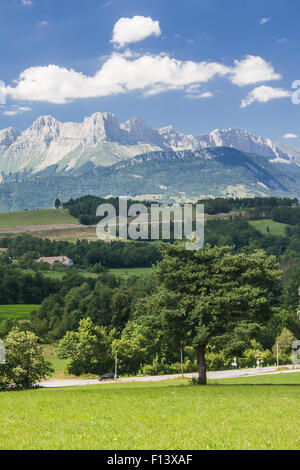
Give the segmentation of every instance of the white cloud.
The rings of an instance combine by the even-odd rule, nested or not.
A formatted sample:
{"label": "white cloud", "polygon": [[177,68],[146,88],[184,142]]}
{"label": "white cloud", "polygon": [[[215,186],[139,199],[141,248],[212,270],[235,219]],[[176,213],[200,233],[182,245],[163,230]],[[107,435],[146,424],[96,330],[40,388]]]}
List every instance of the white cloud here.
{"label": "white cloud", "polygon": [[199,99],[210,98],[214,96],[212,92],[208,91],[202,91],[198,84],[193,84],[186,88],[186,97],[192,99]]}
{"label": "white cloud", "polygon": [[268,62],[259,56],[247,55],[243,60],[239,61],[235,60],[235,66],[233,70],[231,82],[239,86],[243,86],[246,85],[253,84],[265,81],[278,80],[282,78],[279,74],[275,73],[273,66]]}
{"label": "white cloud", "polygon": [[253,89],[243,101],[242,99],[241,108],[245,108],[255,102],[265,103],[271,100],[275,99],[286,98],[291,96],[291,92],[280,88],[274,88],[264,85]]}
{"label": "white cloud", "polygon": [[113,37],[111,41],[113,43],[118,47],[123,47],[127,44],[137,42],[142,40],[150,36],[161,36],[161,31],[159,21],[155,21],[150,17],[139,16],[135,16],[131,18],[121,18],[115,23],[113,31]]}
{"label": "white cloud", "polygon": [[148,96],[169,90],[185,90],[189,85],[205,83],[218,76],[225,76],[231,73],[231,68],[218,63],[210,62],[179,61],[166,55],[146,55],[130,57],[130,54],[122,54],[114,53],[103,65],[101,69],[93,76],[87,76],[72,69],[68,69],[54,65],[33,67],[28,68],[21,73],[14,86],[7,87],[7,93],[15,100],[42,101],[57,103],[65,103],[80,98],[98,97],[130,92],[139,91]]}
{"label": "white cloud", "polygon": [[283,43],[287,41],[287,39],[285,38],[278,38],[277,41],[279,43]]}
{"label": "white cloud", "polygon": [[3,115],[9,116],[13,116],[21,114],[25,112],[31,111],[31,109],[30,107],[22,106],[17,106],[13,105],[12,107],[13,109],[3,111]]}
{"label": "white cloud", "polygon": [[107,8],[113,5],[114,4],[113,0],[108,0],[108,1],[104,3],[102,7],[105,8]]}
{"label": "white cloud", "polygon": [[[234,66],[230,67],[216,62],[208,62],[180,61],[167,55],[133,54],[128,50],[123,53],[114,53],[106,59],[101,68],[92,76],[88,76],[74,70],[54,65],[30,67],[24,70],[12,86],[7,87],[7,93],[15,100],[42,101],[56,103],[65,103],[76,99],[98,97],[138,91],[148,96],[170,90],[183,90],[189,94],[199,95],[199,89],[191,94],[191,85],[199,86],[217,77],[223,77],[240,86],[266,80],[274,80],[280,77],[274,71],[272,66],[260,57],[247,56],[241,61],[235,61]],[[247,100],[257,101],[255,97],[250,94]]]}
{"label": "white cloud", "polygon": [[288,133],[283,136],[285,139],[293,139],[298,138],[298,135],[292,133]]}
{"label": "white cloud", "polygon": [[271,17],[262,17],[259,21],[259,22],[261,25],[265,24],[271,20]]}
{"label": "white cloud", "polygon": [[33,1],[31,0],[21,0],[22,5],[27,6],[33,6]]}
{"label": "white cloud", "polygon": [[40,28],[41,28],[45,27],[49,25],[49,22],[47,20],[43,20],[38,22],[37,23],[36,25]]}
{"label": "white cloud", "polygon": [[192,94],[190,93],[186,95],[187,98],[194,99],[201,99],[210,98],[214,96],[212,92],[203,92],[201,93],[196,93]]}
{"label": "white cloud", "polygon": [[[28,101],[40,101],[61,104],[79,99],[101,97],[134,92],[141,92],[145,97],[171,90],[183,90],[189,98],[208,98],[212,96],[212,92],[203,92],[203,84],[220,77],[226,78],[238,86],[242,86],[282,78],[274,70],[272,65],[259,56],[246,55],[241,61],[236,60],[233,65],[227,66],[222,63],[204,61],[178,60],[166,54],[141,54],[127,49],[121,53],[115,52],[104,58],[101,68],[93,75],[89,76],[75,70],[52,64],[45,66],[35,66],[25,69],[13,83],[6,88],[6,92],[13,100]],[[114,25],[113,43],[120,46],[140,40],[153,34],[157,35],[161,34],[159,22],[142,16],[135,16],[131,18],[122,18]],[[243,102],[243,107],[257,100],[254,90]],[[45,26],[49,23],[45,20],[39,24]]]}

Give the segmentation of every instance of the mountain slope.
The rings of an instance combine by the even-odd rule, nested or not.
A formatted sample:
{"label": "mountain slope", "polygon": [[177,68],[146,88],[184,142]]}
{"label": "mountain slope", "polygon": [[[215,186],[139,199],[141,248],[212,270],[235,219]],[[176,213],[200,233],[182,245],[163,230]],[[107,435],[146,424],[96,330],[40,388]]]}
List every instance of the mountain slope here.
{"label": "mountain slope", "polygon": [[89,194],[101,196],[112,195],[116,196],[125,195],[152,199],[157,198],[163,201],[172,201],[198,199],[202,197],[225,196],[271,196],[269,195],[300,197],[300,170],[282,173],[278,168],[264,157],[245,153],[231,148],[221,147],[194,152],[190,151],[162,151],[146,153],[118,163],[108,167],[96,167],[90,164],[78,169],[57,173],[55,166],[42,171],[34,177],[18,183],[4,184],[0,185],[0,211],[50,207],[58,196],[63,201]]}

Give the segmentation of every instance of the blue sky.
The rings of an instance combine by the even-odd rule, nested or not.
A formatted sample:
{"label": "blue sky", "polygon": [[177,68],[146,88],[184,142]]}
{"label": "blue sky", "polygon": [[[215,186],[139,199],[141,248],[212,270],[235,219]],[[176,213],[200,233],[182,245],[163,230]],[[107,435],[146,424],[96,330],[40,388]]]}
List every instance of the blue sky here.
{"label": "blue sky", "polygon": [[200,134],[218,128],[240,127],[262,136],[294,145],[300,146],[300,134],[300,107],[293,104],[290,97],[292,81],[300,79],[300,31],[299,26],[300,0],[84,0],[0,0],[0,43],[2,63],[0,78],[7,84],[7,101],[0,109],[0,128],[11,126],[21,129],[27,128],[40,114],[50,114],[62,121],[80,121],[88,114],[107,111],[115,113],[122,122],[133,116],[141,117],[154,128],[172,124],[182,132]]}

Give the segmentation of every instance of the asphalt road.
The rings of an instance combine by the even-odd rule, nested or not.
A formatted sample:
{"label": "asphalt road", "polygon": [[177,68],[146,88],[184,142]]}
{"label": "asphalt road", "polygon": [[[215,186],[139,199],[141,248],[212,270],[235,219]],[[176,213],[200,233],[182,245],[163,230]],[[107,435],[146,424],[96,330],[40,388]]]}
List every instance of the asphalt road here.
{"label": "asphalt road", "polygon": [[[51,379],[40,383],[39,386],[46,388],[69,387],[73,386],[94,385],[99,385],[107,383],[116,383],[139,382],[154,382],[182,378],[181,374],[177,374],[175,375],[145,376],[143,377],[128,377],[120,378],[116,381],[104,381],[100,382],[96,379]],[[208,379],[222,379],[239,377],[244,376],[252,376],[283,373],[296,372],[300,372],[300,366],[286,366],[289,370],[278,371],[277,367],[273,367],[254,369],[245,369],[210,372],[207,373]],[[195,374],[184,374],[184,378],[192,378],[197,376],[196,372]]]}

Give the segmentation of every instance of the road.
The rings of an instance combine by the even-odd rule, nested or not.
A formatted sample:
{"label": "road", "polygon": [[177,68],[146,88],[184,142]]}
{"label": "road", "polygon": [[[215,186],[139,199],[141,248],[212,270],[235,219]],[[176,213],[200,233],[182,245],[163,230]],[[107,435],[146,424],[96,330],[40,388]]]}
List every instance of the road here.
{"label": "road", "polygon": [[[116,381],[106,381],[100,382],[96,379],[51,379],[40,383],[39,385],[44,388],[50,388],[65,387],[89,385],[99,385],[107,383],[116,383],[139,382],[154,382],[175,379],[182,378],[181,374],[174,375],[147,376],[141,377],[128,377],[120,378]],[[284,366],[289,369],[279,372],[277,367],[269,367],[257,369],[245,369],[208,372],[207,375],[208,379],[219,379],[234,378],[244,376],[256,376],[260,375],[284,373],[296,372],[300,372],[300,366]],[[192,378],[197,377],[197,373],[193,374],[184,374],[184,378]]]}

